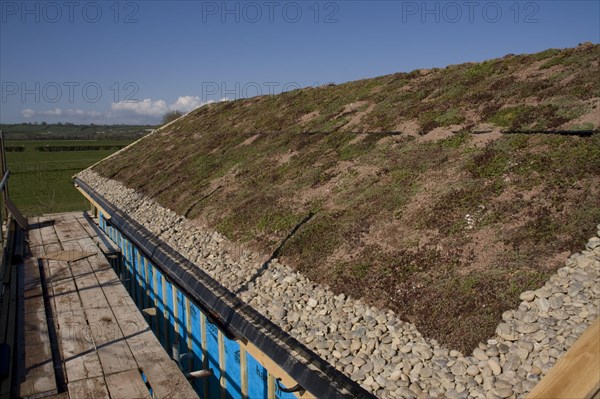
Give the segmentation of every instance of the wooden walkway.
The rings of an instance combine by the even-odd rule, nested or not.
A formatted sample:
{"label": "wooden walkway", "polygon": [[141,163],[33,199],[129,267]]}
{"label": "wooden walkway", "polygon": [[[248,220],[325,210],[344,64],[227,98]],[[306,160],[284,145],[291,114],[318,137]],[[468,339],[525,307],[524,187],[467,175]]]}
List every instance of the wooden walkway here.
{"label": "wooden walkway", "polygon": [[589,399],[600,399],[600,319],[597,320],[583,333],[572,347],[559,360],[528,396],[528,399],[570,399],[574,398]]}
{"label": "wooden walkway", "polygon": [[164,350],[110,265],[102,251],[107,249],[84,213],[78,212],[29,219],[29,241],[31,256],[25,260],[20,293],[21,304],[20,311],[24,322],[18,356],[18,397],[94,398],[198,398],[190,384]]}

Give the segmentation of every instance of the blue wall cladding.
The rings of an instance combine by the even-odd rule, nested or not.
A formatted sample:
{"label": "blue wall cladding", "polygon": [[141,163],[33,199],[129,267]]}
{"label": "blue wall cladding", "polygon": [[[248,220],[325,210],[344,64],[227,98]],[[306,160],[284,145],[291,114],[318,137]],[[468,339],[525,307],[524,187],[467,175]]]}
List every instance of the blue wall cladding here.
{"label": "blue wall cladding", "polygon": [[112,265],[140,310],[156,308],[156,316],[145,315],[147,322],[167,352],[172,356],[174,345],[179,348],[180,355],[187,354],[180,363],[183,373],[203,369],[211,369],[213,373],[211,377],[192,380],[192,383],[200,397],[207,399],[289,399],[299,398],[296,394],[282,392],[271,373],[237,341],[229,339],[207,316],[198,304],[193,303],[154,266],[125,236],[111,225],[100,211],[99,216],[99,226],[121,249],[122,259]]}

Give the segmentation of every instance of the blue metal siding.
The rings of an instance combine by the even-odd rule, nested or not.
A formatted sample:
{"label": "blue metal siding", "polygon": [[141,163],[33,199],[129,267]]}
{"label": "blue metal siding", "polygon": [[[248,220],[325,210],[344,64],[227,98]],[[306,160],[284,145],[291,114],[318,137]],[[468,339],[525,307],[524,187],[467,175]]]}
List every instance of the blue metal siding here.
{"label": "blue metal siding", "polygon": [[268,383],[268,373],[266,369],[253,357],[249,354],[247,354],[248,382],[248,398],[267,398],[268,392],[267,381]]}
{"label": "blue metal siding", "polygon": [[241,383],[240,346],[238,342],[230,340],[225,337],[224,342],[226,371],[225,377],[226,381],[227,395],[228,399],[234,399],[242,398]]}
{"label": "blue metal siding", "polygon": [[[172,355],[172,349],[176,335],[174,326],[178,326],[179,350],[182,355],[188,351],[188,328],[191,332],[191,350],[193,354],[190,361],[184,361],[182,366],[185,371],[199,370],[208,367],[214,372],[211,377],[196,380],[192,383],[200,396],[205,399],[221,398],[234,399],[243,398],[242,389],[242,366],[240,356],[241,347],[237,341],[228,339],[193,302],[188,305],[190,313],[188,317],[185,303],[187,299],[180,290],[167,281],[158,269],[144,257],[140,250],[132,245],[121,233],[114,229],[100,211],[99,218],[99,226],[121,248],[123,259],[113,267],[118,268],[120,262],[122,270],[120,276],[132,297],[140,309],[157,306],[156,317],[145,316],[152,329],[167,352]],[[259,399],[268,397],[268,370],[247,352],[246,357],[247,399]],[[276,388],[276,398],[281,399],[293,399],[298,397],[292,393],[284,393]],[[219,338],[223,343],[223,353],[221,358],[219,351]],[[204,317],[207,336],[203,336],[202,323]],[[222,391],[220,379],[223,373],[225,392]],[[193,370],[187,369],[190,364]],[[177,308],[177,317],[174,316]]]}
{"label": "blue metal siding", "polygon": [[[201,312],[193,303],[190,306],[190,318],[192,338],[193,363],[192,364],[193,370],[198,370],[203,368],[202,360],[203,358],[202,335],[200,316]],[[205,379],[200,379],[195,381],[195,387],[197,391],[201,393],[204,392],[205,383]]]}

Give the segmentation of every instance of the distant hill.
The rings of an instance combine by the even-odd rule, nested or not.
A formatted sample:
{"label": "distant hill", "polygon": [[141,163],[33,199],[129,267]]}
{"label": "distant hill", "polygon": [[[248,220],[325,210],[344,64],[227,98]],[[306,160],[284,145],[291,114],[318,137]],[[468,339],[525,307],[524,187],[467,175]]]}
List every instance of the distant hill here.
{"label": "distant hill", "polygon": [[281,260],[318,282],[327,284],[335,291],[361,297],[373,304],[390,307],[403,318],[416,324],[420,331],[446,345],[467,350],[493,333],[503,310],[516,307],[521,292],[540,286],[573,249],[580,249],[600,219],[600,45],[585,44],[578,47],[526,55],[512,55],[480,63],[466,63],[441,69],[421,70],[346,83],[203,106],[93,168],[102,175],[120,181],[180,214],[221,232],[234,241],[269,256],[296,227],[303,222],[278,253]]}
{"label": "distant hill", "polygon": [[21,124],[0,124],[0,130],[2,130],[6,139],[11,140],[59,140],[63,139],[74,140],[90,140],[117,139],[130,140],[137,139],[153,131],[158,126],[144,125],[102,125],[48,124],[44,123],[38,124],[23,123]]}

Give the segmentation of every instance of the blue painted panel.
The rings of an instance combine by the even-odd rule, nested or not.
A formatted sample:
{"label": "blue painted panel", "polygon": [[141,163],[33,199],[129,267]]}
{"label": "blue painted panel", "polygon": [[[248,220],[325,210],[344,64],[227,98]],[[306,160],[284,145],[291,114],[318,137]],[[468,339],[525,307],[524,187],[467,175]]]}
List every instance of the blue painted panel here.
{"label": "blue painted panel", "polygon": [[[202,361],[202,334],[200,314],[201,314],[200,310],[192,303],[190,305],[190,317],[192,341],[192,350],[194,354],[193,358],[192,369],[195,370],[200,370],[203,368]],[[197,379],[194,383],[196,390],[201,393],[204,391],[204,383],[205,379]]]}
{"label": "blue painted panel", "polygon": [[241,377],[240,354],[240,344],[234,341],[224,338],[225,359],[226,371],[225,378],[226,376],[226,382],[227,398],[232,399],[238,399],[242,398],[241,389]]}
{"label": "blue painted panel", "polygon": [[218,328],[207,320],[206,327],[207,340],[206,344],[208,363],[208,367],[213,370],[213,375],[209,377],[208,386],[209,384],[208,395],[211,398],[220,398],[220,385],[219,381],[221,376],[219,364],[218,334]]}
{"label": "blue painted panel", "polygon": [[175,318],[173,312],[173,286],[168,280],[165,284],[167,288],[166,294],[166,298],[164,298],[165,303],[165,307],[167,310],[167,326],[168,337],[167,348],[167,352],[170,357],[173,353],[173,344],[175,336],[173,332],[173,327],[175,324]]}
{"label": "blue painted panel", "polygon": [[248,380],[248,398],[267,398],[268,390],[267,385],[268,373],[266,369],[255,359],[249,354],[247,354]]}
{"label": "blue painted panel", "polygon": [[154,291],[154,267],[148,260],[144,258],[148,266],[148,274],[147,278],[148,282],[149,297],[149,301],[151,305],[154,301],[155,296]]}
{"label": "blue painted panel", "polygon": [[157,276],[156,287],[156,292],[158,307],[157,314],[156,319],[157,317],[157,326],[156,333],[161,344],[165,347],[166,343],[164,338],[165,336],[162,323],[162,314],[164,314],[165,309],[163,300],[162,295],[162,275],[157,269],[153,269]]}
{"label": "blue painted panel", "polygon": [[[187,352],[187,336],[185,298],[181,291],[165,280],[162,281],[166,286],[166,298],[162,297],[163,288],[161,281],[163,275],[142,255],[138,261],[139,250],[117,230],[110,225],[100,212],[100,226],[121,249],[123,256],[122,265],[126,272],[123,278],[131,280],[125,285],[130,287],[130,293],[134,301],[138,301],[137,291],[141,292],[142,300],[146,290],[146,273],[144,265],[148,264],[148,278],[149,300],[152,305],[156,296],[157,304],[157,316],[152,319],[156,321],[150,323],[159,340],[168,353],[171,353],[174,336],[174,327],[176,322],[180,332],[180,350],[182,354]],[[221,374],[220,368],[224,368],[227,392],[227,399],[241,399],[241,380],[240,347],[238,343],[224,338],[224,366],[219,365],[218,327],[207,320],[206,348],[202,349],[201,310],[190,302],[190,314],[192,349],[193,354],[192,370],[199,370],[203,368],[202,360],[205,353],[209,367],[213,372],[213,376],[194,381],[194,385],[198,393],[203,397],[207,385],[207,399],[221,398],[220,378]],[[247,353],[248,399],[267,398],[268,388],[268,371],[251,355]],[[276,399],[297,399],[293,393],[285,393],[276,389]],[[178,319],[175,320],[173,293],[177,296]],[[166,327],[169,338],[165,338],[165,328],[160,317],[163,313],[166,318]],[[154,287],[154,276],[156,276],[156,287]],[[137,306],[143,306],[142,302]]]}
{"label": "blue painted panel", "polygon": [[134,246],[132,246],[133,250],[133,261],[136,278],[136,285],[135,283],[136,290],[136,294],[134,298],[136,302],[139,309],[143,309],[144,303],[143,303],[145,292],[144,269],[144,263],[143,259],[140,255],[138,249]]}
{"label": "blue painted panel", "polygon": [[133,252],[131,244],[120,234],[122,244],[125,249],[127,266],[129,275],[129,285],[128,283],[130,295],[135,299],[135,287],[136,283],[134,266],[132,252]]}
{"label": "blue painted panel", "polygon": [[138,267],[139,283],[140,295],[139,297],[141,301],[138,305],[141,310],[146,306],[146,290],[147,286],[146,279],[146,272],[145,268],[146,260],[136,248],[136,257]]}
{"label": "blue painted panel", "polygon": [[127,246],[131,251],[130,257],[130,261],[132,269],[132,297],[139,309],[138,297],[139,283],[139,272],[138,267],[139,269],[138,260],[136,256],[135,257],[136,250],[127,240]]}
{"label": "blue painted panel", "polygon": [[122,264],[122,272],[124,280],[124,284],[130,295],[132,290],[130,290],[131,284],[131,274],[129,264],[129,256],[127,252],[127,249],[123,242],[122,238],[119,232],[116,232],[117,245],[120,247],[123,255]]}
{"label": "blue painted panel", "polygon": [[185,296],[175,286],[176,298],[177,296],[178,318],[177,323],[179,331],[180,349],[181,354],[188,352],[187,341],[187,318],[185,302]]}
{"label": "blue painted panel", "polygon": [[[147,264],[148,267],[147,284],[148,293],[147,304],[148,307],[154,307],[154,301],[155,297],[154,290],[154,268],[147,259],[144,258],[144,260]],[[157,316],[146,316],[147,321],[153,330],[156,335],[156,322]]]}

